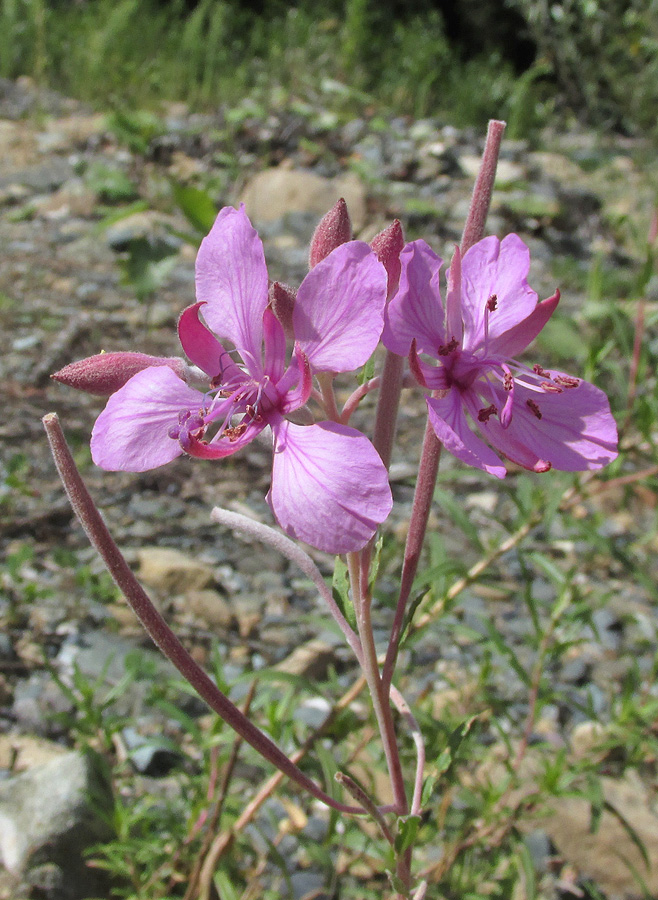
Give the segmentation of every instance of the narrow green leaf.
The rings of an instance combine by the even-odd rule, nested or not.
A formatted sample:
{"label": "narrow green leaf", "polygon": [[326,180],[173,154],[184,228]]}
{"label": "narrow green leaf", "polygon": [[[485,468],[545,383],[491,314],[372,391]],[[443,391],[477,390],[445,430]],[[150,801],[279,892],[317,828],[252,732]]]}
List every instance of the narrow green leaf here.
{"label": "narrow green leaf", "polygon": [[209,231],[213,224],[217,215],[216,205],[207,191],[191,186],[172,181],[172,192],[175,200],[188,221],[196,230],[204,235]]}
{"label": "narrow green leaf", "polygon": [[414,844],[420,823],[420,816],[410,816],[398,819],[399,830],[395,838],[395,849],[398,854],[402,854],[410,847]]}
{"label": "narrow green leaf", "polygon": [[357,378],[360,385],[364,384],[374,377],[375,367],[375,355],[373,354],[359,372]]}
{"label": "narrow green leaf", "polygon": [[334,598],[339,608],[352,628],[356,630],[356,616],[353,604],[350,595],[350,587],[348,569],[346,565],[340,557],[336,557],[332,583],[332,590]]}

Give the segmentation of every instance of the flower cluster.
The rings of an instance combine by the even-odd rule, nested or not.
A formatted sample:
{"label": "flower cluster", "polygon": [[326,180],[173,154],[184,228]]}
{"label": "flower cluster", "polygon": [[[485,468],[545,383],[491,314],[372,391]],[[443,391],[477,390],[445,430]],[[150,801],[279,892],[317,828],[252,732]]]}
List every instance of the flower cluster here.
{"label": "flower cluster", "polygon": [[[433,393],[427,398],[428,416],[436,434],[446,449],[462,461],[502,478],[506,472],[497,455],[469,428],[466,412],[490,444],[519,466],[542,473],[552,468],[569,472],[601,468],[617,456],[617,430],[605,393],[591,384],[560,371],[544,369],[539,363],[530,367],[512,359],[533,341],[558,307],[559,293],[541,302],[526,281],[530,264],[529,250],[517,235],[511,233],[500,242],[495,236],[484,238],[468,250],[462,259],[457,247],[448,273],[445,309],[441,298],[439,275],[443,262],[422,239],[406,245],[401,255],[400,288],[388,307],[383,342],[395,354],[409,355],[411,369],[418,382]],[[434,367],[418,355],[423,353],[439,363]]]}
{"label": "flower cluster", "polygon": [[516,464],[541,473],[553,467],[570,471],[600,468],[615,457],[617,436],[607,399],[597,387],[562,372],[523,364],[514,360],[538,334],[557,306],[559,294],[541,302],[527,284],[530,252],[517,235],[480,240],[462,258],[456,249],[448,274],[445,308],[438,283],[442,261],[423,240],[409,243],[390,260],[363,242],[350,240],[344,204],[336,207],[335,222],[313,242],[310,271],[297,291],[269,282],[262,244],[243,209],[224,208],[201,245],[196,262],[196,303],[182,313],[178,326],[180,342],[191,366],[181,359],[147,357],[141,354],[102,354],[67,367],[54,377],[65,383],[110,396],[92,431],[92,459],[104,469],[140,472],[166,464],[182,454],[213,461],[234,454],[268,429],[273,445],[272,480],[267,499],[278,522],[288,534],[334,554],[362,549],[391,511],[392,499],[385,465],[366,436],[325,411],[326,420],[315,422],[307,407],[310,398],[321,399],[316,383],[362,367],[382,340],[388,351],[408,358],[412,375],[427,392],[428,417],[444,448],[466,463],[503,478],[506,471],[498,456],[469,426],[467,414],[488,442]]}

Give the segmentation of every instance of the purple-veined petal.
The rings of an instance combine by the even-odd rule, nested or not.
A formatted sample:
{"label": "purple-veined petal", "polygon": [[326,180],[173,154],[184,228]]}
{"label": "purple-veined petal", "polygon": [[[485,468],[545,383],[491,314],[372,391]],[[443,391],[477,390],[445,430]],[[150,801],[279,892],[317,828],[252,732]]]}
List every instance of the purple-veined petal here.
{"label": "purple-veined petal", "polygon": [[392,499],[386,468],[369,440],[353,428],[328,421],[304,427],[282,420],[274,426],[274,457],[271,488],[268,499],[277,521],[288,534],[326,552],[337,554],[356,551],[364,547],[392,509]]}
{"label": "purple-veined petal", "polygon": [[184,350],[189,359],[212,379],[221,378],[221,382],[237,383],[245,377],[243,372],[232,359],[229,354],[215,336],[199,319],[199,313],[204,305],[201,301],[184,310],[179,319],[178,326],[179,339]]}
{"label": "purple-veined petal", "polygon": [[[310,362],[297,343],[295,344],[294,359],[281,380],[276,386],[278,391],[285,397],[280,406],[280,411],[283,415],[287,415],[305,405],[311,396],[313,384]],[[297,387],[291,389],[295,383]]]}
{"label": "purple-veined petal", "polygon": [[[552,467],[550,462],[539,455],[520,440],[517,432],[510,427],[511,421],[511,411],[507,408],[508,424],[504,426],[492,415],[482,420],[478,418],[479,408],[479,398],[475,392],[469,392],[465,397],[466,405],[471,416],[477,423],[482,433],[493,446],[508,459],[517,465],[528,470],[539,472],[549,471]],[[493,390],[500,409],[509,401],[510,395],[502,391]]]}
{"label": "purple-veined petal", "polygon": [[429,420],[438,438],[449,452],[468,465],[484,470],[500,478],[505,478],[506,471],[497,455],[471,431],[462,406],[462,402],[459,391],[452,389],[445,398],[427,398]]}
{"label": "purple-veined petal", "polygon": [[617,429],[605,393],[592,384],[553,370],[545,371],[550,378],[547,383],[564,386],[561,393],[550,390],[532,390],[516,379],[513,413],[509,426],[504,430],[493,417],[481,429],[492,444],[512,460],[528,467],[517,455],[522,446],[533,457],[548,462],[552,468],[564,471],[579,471],[599,469],[617,457]]}
{"label": "purple-veined petal", "polygon": [[284,328],[272,310],[268,308],[263,314],[264,344],[265,351],[264,362],[264,372],[275,384],[281,379],[285,370],[286,350],[286,338]]}
{"label": "purple-veined petal", "polygon": [[221,338],[229,338],[240,352],[250,372],[257,378],[262,374],[261,355],[263,314],[268,302],[268,278],[262,243],[242,207],[237,210],[229,206],[221,210],[209,234],[203,239],[196,259],[196,299],[207,304],[202,313],[210,328]]}
{"label": "purple-veined petal", "polygon": [[106,406],[97,419],[92,432],[91,443],[92,458],[97,465],[106,470],[140,472],[156,468],[171,461],[183,452],[178,440],[169,437],[169,430],[177,425],[179,413],[186,410],[198,411],[204,404],[204,395],[188,386],[168,367],[153,367],[141,371],[134,376],[118,391],[110,397]]}
{"label": "purple-veined petal", "polygon": [[351,241],[338,247],[316,265],[304,279],[298,290],[293,313],[293,323],[295,338],[307,356],[314,371],[340,372],[352,371],[365,363],[375,350],[382,332],[387,286],[386,270],[368,245],[359,241]]}
{"label": "purple-veined petal", "polygon": [[398,291],[388,305],[385,326],[382,339],[387,349],[401,356],[407,356],[413,339],[416,339],[417,350],[437,357],[439,348],[447,342],[444,327],[444,312],[439,283],[440,270],[443,262],[424,241],[418,240],[406,245],[400,256],[401,271]]}
{"label": "purple-veined petal", "polygon": [[501,242],[494,236],[487,237],[472,246],[462,258],[462,315],[464,323],[464,350],[474,350],[484,344],[485,338],[485,311],[489,298],[495,297],[495,310],[488,312],[488,340],[498,338],[529,316],[537,305],[537,295],[527,284],[530,261],[529,249],[516,234],[509,234]]}
{"label": "purple-veined petal", "polygon": [[538,303],[530,314],[523,320],[500,335],[489,340],[488,350],[489,354],[510,359],[523,351],[537,336],[549,320],[557,307],[560,299],[559,289],[553,296]]}

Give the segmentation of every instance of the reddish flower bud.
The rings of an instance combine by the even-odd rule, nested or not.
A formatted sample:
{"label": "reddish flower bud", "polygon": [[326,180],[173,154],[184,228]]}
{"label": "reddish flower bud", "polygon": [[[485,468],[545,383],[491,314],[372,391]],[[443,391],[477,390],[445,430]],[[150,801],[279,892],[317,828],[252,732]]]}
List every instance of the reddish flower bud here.
{"label": "reddish flower bud", "polygon": [[327,214],[322,218],[315,231],[310,245],[309,268],[312,268],[336,248],[352,239],[352,232],[350,219],[345,200],[341,198]]}
{"label": "reddish flower bud", "polygon": [[287,338],[294,340],[294,334],[292,317],[296,298],[296,293],[295,289],[288,285],[277,281],[270,283],[269,292],[269,300],[270,306],[274,314],[283,327],[285,333]]}
{"label": "reddish flower bud", "polygon": [[109,396],[124,386],[129,379],[143,369],[154,366],[168,366],[184,381],[188,367],[182,358],[168,357],[156,357],[137,352],[109,352],[98,354],[70,364],[53,374],[51,378],[61,383],[97,396]]}
{"label": "reddish flower bud", "polygon": [[370,245],[386,269],[388,280],[388,286],[387,297],[390,299],[397,289],[401,271],[400,254],[404,246],[404,235],[400,221],[396,219],[391,225],[375,236]]}

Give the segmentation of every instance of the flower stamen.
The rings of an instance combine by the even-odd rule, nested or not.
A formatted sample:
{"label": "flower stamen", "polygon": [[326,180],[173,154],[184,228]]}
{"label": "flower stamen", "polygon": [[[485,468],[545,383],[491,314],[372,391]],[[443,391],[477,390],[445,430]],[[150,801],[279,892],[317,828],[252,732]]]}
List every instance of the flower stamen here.
{"label": "flower stamen", "polygon": [[488,407],[480,409],[477,417],[479,422],[486,423],[492,415],[498,415],[498,410],[496,406],[492,403]]}
{"label": "flower stamen", "polygon": [[533,414],[537,419],[542,419],[542,415],[541,411],[539,407],[535,401],[530,398],[526,400],[526,404]]}

